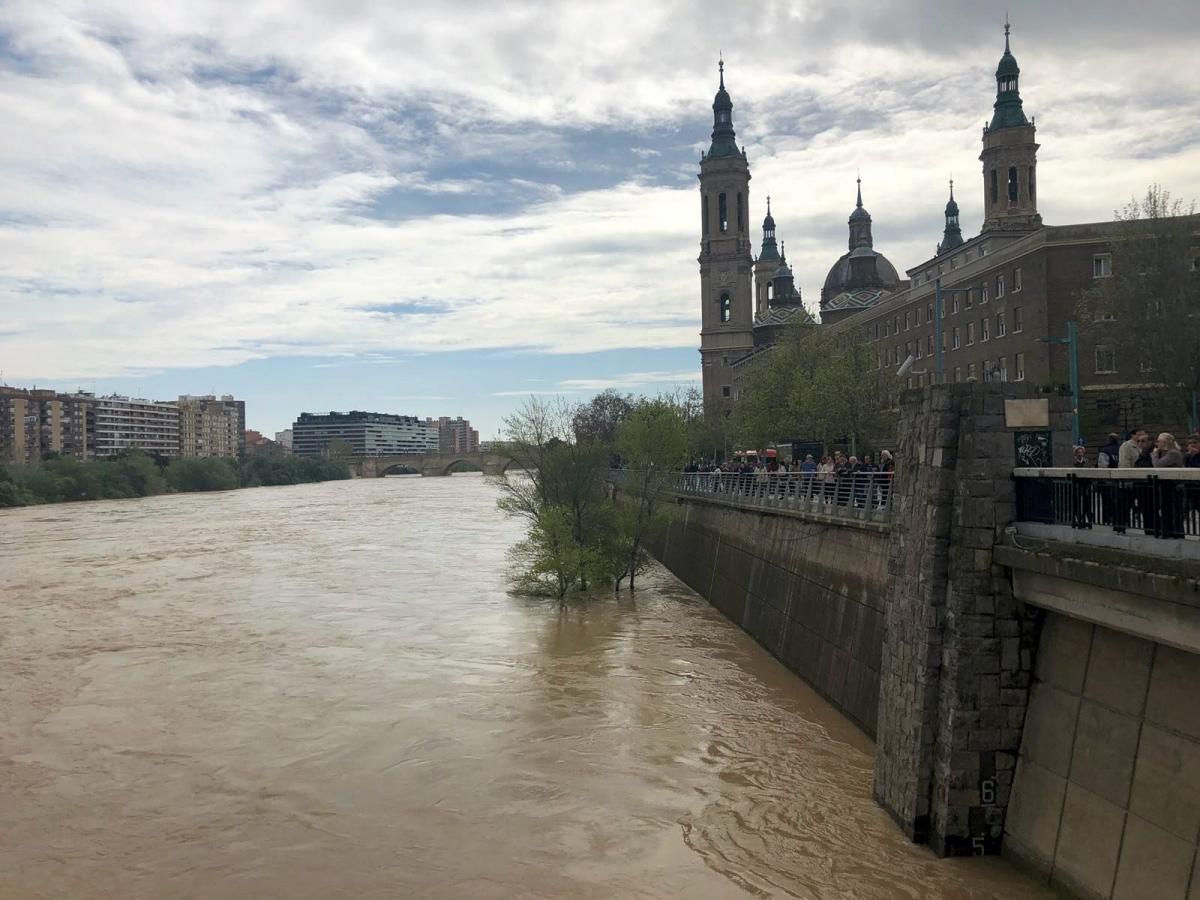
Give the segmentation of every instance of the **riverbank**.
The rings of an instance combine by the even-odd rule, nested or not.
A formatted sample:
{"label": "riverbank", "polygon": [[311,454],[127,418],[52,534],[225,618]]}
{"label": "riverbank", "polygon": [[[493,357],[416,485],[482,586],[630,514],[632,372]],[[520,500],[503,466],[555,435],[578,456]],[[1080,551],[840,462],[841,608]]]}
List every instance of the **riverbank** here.
{"label": "riverbank", "polygon": [[230,490],[246,487],[286,485],[349,479],[349,468],[342,462],[294,456],[256,456],[237,460],[225,458],[155,458],[138,451],[131,451],[112,458],[83,462],[70,457],[52,457],[34,465],[0,466],[0,509],[64,502],[137,498],[162,494]]}

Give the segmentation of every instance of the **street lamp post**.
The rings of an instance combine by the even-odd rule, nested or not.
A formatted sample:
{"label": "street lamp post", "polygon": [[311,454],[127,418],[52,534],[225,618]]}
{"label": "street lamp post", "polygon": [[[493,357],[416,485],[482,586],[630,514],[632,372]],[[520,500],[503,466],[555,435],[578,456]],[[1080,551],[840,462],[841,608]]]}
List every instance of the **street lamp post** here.
{"label": "street lamp post", "polygon": [[1073,434],[1073,443],[1079,446],[1082,442],[1080,415],[1080,394],[1078,364],[1078,330],[1076,321],[1067,321],[1067,336],[1063,338],[1057,338],[1049,337],[1044,339],[1047,343],[1067,345],[1069,360],[1069,375],[1072,400]]}

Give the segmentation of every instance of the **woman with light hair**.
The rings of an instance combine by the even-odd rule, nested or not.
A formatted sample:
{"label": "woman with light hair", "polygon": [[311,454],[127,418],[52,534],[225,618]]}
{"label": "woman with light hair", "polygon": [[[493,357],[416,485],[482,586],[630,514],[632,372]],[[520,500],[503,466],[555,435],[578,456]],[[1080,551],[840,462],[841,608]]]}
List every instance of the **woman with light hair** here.
{"label": "woman with light hair", "polygon": [[1183,454],[1173,435],[1164,432],[1158,435],[1156,446],[1152,454],[1153,463],[1155,467],[1170,468],[1183,468]]}

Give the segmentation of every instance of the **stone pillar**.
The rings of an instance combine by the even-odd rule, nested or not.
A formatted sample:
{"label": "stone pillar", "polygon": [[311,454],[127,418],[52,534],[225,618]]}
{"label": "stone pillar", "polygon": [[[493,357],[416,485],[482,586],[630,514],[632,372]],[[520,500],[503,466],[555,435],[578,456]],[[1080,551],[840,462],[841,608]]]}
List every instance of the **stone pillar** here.
{"label": "stone pillar", "polygon": [[[912,840],[929,843],[941,856],[998,852],[1027,702],[1039,621],[1015,603],[1007,571],[993,561],[993,547],[1013,518],[1014,435],[1005,420],[1005,399],[1032,397],[1031,386],[1010,384],[955,384],[906,393],[902,402],[889,555],[874,794]],[[1064,465],[1069,453],[1069,422],[1063,398],[1050,398],[1049,424],[1055,437],[1055,459]]]}

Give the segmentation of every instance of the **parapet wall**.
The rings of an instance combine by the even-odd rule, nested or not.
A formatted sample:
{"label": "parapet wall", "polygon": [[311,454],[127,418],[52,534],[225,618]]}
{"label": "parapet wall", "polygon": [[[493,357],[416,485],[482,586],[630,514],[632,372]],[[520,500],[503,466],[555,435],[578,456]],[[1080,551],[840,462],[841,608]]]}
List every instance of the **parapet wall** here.
{"label": "parapet wall", "polygon": [[667,568],[734,621],[874,738],[876,732],[888,538],[886,528],[864,524],[832,524],[804,518],[800,513],[745,510],[688,499],[680,516],[651,550]]}

